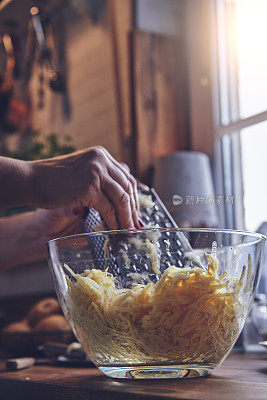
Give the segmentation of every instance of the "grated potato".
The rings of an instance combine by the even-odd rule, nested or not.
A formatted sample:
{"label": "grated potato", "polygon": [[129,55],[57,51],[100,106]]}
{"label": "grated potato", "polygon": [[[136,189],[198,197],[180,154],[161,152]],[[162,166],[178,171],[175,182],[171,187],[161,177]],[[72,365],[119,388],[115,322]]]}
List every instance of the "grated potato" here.
{"label": "grated potato", "polygon": [[245,305],[241,295],[241,290],[250,291],[251,267],[251,260],[249,256],[248,268],[244,266],[240,279],[235,281],[229,278],[225,272],[219,275],[217,262],[208,254],[207,257],[209,262],[206,271],[201,268],[180,268],[173,266],[166,269],[157,283],[137,284],[130,289],[118,289],[115,284],[115,277],[107,271],[103,271],[94,269],[85,271],[82,275],[73,273],[71,269],[67,266],[75,281],[68,278],[69,312],[78,339],[93,361],[98,365],[144,364],[175,363],[207,363],[211,364],[220,362],[231,348],[239,334],[245,317]]}

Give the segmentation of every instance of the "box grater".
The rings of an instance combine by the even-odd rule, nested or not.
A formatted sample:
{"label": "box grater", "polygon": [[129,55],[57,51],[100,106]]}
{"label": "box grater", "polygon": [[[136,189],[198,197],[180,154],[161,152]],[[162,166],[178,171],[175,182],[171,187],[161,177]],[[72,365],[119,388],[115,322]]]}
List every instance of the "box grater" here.
{"label": "box grater", "polygon": [[[130,285],[132,280],[137,278],[137,272],[144,282],[150,281],[154,282],[158,280],[161,274],[167,268],[172,265],[179,267],[183,267],[191,264],[186,254],[194,252],[183,232],[168,230],[170,228],[177,228],[176,224],[154,189],[140,190],[139,194],[146,196],[153,201],[153,206],[147,207],[140,205],[141,216],[146,228],[163,228],[162,230],[158,229],[147,231],[138,230],[139,233],[130,235],[124,234],[112,235],[108,241],[106,237],[102,235],[97,235],[90,238],[91,251],[97,268],[103,270],[108,267],[110,272],[118,278],[126,286]],[[85,223],[85,231],[89,233],[99,231],[99,224],[103,223],[100,215],[95,209],[90,209]],[[153,251],[153,257],[151,257],[151,247]]]}

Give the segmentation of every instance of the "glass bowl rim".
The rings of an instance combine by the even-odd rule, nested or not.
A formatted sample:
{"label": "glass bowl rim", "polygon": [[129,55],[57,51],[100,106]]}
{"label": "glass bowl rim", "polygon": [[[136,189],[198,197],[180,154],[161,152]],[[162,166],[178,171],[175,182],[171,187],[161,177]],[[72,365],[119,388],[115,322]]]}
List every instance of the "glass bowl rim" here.
{"label": "glass bowl rim", "polygon": [[116,230],[106,230],[95,232],[77,234],[73,235],[69,235],[56,238],[49,240],[46,244],[47,248],[51,244],[57,242],[62,242],[66,240],[72,240],[70,239],[80,238],[88,236],[97,236],[117,234],[128,233],[139,233],[157,231],[163,231],[165,232],[170,231],[174,232],[174,231],[183,233],[184,232],[222,233],[229,234],[234,234],[246,236],[250,236],[255,238],[255,241],[244,243],[240,243],[235,246],[243,245],[254,245],[258,243],[263,243],[266,241],[267,237],[260,233],[238,230],[231,229],[211,228],[172,228],[156,227],[151,228],[132,229]]}

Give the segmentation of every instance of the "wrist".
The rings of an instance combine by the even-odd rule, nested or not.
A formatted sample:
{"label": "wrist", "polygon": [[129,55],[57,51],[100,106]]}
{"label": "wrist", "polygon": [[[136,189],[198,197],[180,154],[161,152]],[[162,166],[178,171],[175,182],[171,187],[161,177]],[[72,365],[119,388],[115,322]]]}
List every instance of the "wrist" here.
{"label": "wrist", "polygon": [[69,156],[60,156],[55,158],[33,161],[31,162],[32,190],[33,195],[32,198],[32,205],[37,208],[46,209],[53,209],[77,205],[76,191],[72,188],[78,183],[75,180],[76,174],[76,170],[74,175],[72,170],[75,169],[75,158],[74,160]]}
{"label": "wrist", "polygon": [[32,206],[32,170],[30,162],[22,160],[10,159],[10,162],[12,171],[11,175],[17,176],[14,183],[14,187],[16,185],[17,190],[16,191],[16,197],[14,200],[17,204],[14,206]]}
{"label": "wrist", "polygon": [[26,198],[25,196],[26,205],[31,206],[33,205],[33,174],[32,163],[29,161],[27,161],[19,160],[21,164],[21,168],[24,179],[25,184],[25,188]]}
{"label": "wrist", "polygon": [[31,205],[32,201],[32,186],[31,175],[32,175],[30,163],[26,161],[8,158],[4,157],[0,157],[0,189],[1,193],[0,200],[0,209],[5,209],[13,207],[26,206]]}
{"label": "wrist", "polygon": [[31,205],[37,208],[50,208],[49,200],[49,196],[51,196],[51,192],[49,195],[49,183],[53,182],[53,177],[49,168],[50,164],[48,160],[38,160],[30,162],[30,176],[32,195],[31,201],[32,201]]}

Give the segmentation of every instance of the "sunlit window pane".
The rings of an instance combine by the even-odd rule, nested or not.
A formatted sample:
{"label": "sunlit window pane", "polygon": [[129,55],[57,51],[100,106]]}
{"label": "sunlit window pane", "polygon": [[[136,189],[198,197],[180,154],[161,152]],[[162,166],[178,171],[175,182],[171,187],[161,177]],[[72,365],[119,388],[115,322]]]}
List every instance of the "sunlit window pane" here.
{"label": "sunlit window pane", "polygon": [[259,113],[267,109],[267,0],[236,0],[236,20],[238,64],[239,96],[239,105],[240,117],[243,118]]}
{"label": "sunlit window pane", "polygon": [[267,221],[267,196],[266,179],[267,157],[267,120],[266,122],[255,125],[242,130],[241,133],[242,157],[242,167],[243,173],[244,193],[245,221],[246,229],[254,231],[259,227],[262,222]]}

